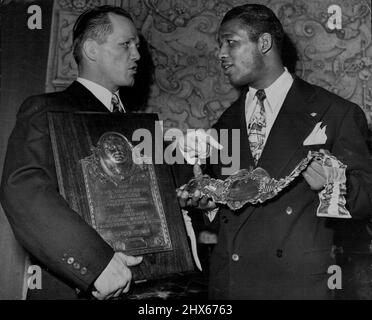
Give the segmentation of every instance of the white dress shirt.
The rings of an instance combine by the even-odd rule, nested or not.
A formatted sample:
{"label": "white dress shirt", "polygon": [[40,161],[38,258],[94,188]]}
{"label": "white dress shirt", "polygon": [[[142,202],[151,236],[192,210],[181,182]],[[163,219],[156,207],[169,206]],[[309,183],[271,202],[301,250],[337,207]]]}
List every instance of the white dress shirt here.
{"label": "white dress shirt", "polygon": [[[76,80],[89,90],[111,113],[113,111],[113,107],[111,102],[113,93],[112,94],[109,90],[102,86],[94,82],[84,78],[78,77]],[[124,113],[125,112],[126,112],[122,102],[119,95],[119,91],[118,89],[115,93],[119,99],[120,105]]]}
{"label": "white dress shirt", "polygon": [[[266,134],[264,144],[265,145],[270,132],[281,108],[283,104],[288,92],[293,84],[293,79],[291,75],[285,67],[284,71],[268,88],[263,88],[267,97],[263,101],[265,110],[266,118]],[[248,92],[246,96],[245,105],[245,112],[247,127],[249,123],[255,108],[257,104],[257,99],[256,95],[257,89],[250,87]]]}

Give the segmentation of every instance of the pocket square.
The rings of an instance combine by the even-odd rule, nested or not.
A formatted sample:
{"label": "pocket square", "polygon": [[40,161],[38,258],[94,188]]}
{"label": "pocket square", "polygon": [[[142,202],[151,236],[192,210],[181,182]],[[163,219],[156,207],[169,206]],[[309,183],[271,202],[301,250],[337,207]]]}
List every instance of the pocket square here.
{"label": "pocket square", "polygon": [[326,125],[322,128],[321,129],[322,122],[318,122],[308,137],[304,140],[303,145],[305,146],[314,145],[325,144],[326,140],[327,142],[326,128],[327,126]]}

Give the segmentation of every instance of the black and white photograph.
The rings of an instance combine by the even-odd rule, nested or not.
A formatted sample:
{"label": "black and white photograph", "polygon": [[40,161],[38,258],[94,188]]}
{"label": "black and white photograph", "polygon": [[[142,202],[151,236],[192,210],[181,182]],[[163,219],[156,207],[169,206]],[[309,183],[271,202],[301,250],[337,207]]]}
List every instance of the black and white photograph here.
{"label": "black and white photograph", "polygon": [[169,319],[237,315],[240,300],[372,300],[372,57],[371,0],[53,0],[0,0],[0,296],[0,300],[111,300],[118,304],[131,306],[132,317]]}

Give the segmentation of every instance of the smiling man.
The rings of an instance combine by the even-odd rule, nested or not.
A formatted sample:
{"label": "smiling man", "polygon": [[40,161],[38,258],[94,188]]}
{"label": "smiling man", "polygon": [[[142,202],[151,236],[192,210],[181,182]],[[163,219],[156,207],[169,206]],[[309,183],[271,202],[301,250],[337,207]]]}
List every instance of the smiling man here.
{"label": "smiling man", "polygon": [[98,299],[107,299],[128,292],[131,280],[131,267],[140,263],[143,258],[130,256],[114,251],[77,213],[73,211],[59,194],[55,167],[48,129],[47,111],[62,111],[125,112],[125,108],[118,94],[119,87],[133,85],[138,61],[140,57],[138,50],[139,40],[131,15],[120,7],[102,6],[87,11],[78,18],[73,29],[73,53],[78,66],[79,77],[65,90],[61,92],[30,97],[21,106],[17,116],[17,122],[9,140],[2,180],[0,194],[1,203],[17,238],[30,254],[32,264],[42,265],[42,289],[28,290],[28,299],[74,299],[80,297],[88,298],[91,294]]}
{"label": "smiling man", "polygon": [[[372,167],[366,142],[368,129],[363,111],[356,105],[324,89],[308,83],[289,73],[283,64],[281,56],[284,33],[281,23],[272,11],[264,5],[248,4],[233,8],[223,17],[218,35],[220,49],[219,56],[224,73],[233,85],[242,89],[241,95],[221,116],[214,126],[215,130],[240,130],[240,169],[262,167],[276,180],[286,177],[310,151],[326,150],[347,166],[346,173],[347,185],[346,205],[353,218],[368,218],[372,211],[371,197]],[[335,219],[319,217],[317,213],[319,206],[319,195],[330,178],[321,162],[313,161],[294,184],[274,198],[261,204],[248,205],[237,211],[230,210],[227,206],[220,206],[217,212],[219,224],[218,242],[213,251],[210,263],[210,297],[214,299],[330,299],[335,293],[327,285],[330,275],[326,271],[336,263],[332,250]],[[178,194],[181,206],[185,208],[197,208],[205,211],[211,220],[216,214],[216,203],[205,197],[198,191],[191,195],[181,189]],[[223,172],[224,163],[221,159],[219,164],[210,164],[207,169],[209,174],[216,178],[225,179]],[[231,150],[228,145],[224,145],[225,150]]]}

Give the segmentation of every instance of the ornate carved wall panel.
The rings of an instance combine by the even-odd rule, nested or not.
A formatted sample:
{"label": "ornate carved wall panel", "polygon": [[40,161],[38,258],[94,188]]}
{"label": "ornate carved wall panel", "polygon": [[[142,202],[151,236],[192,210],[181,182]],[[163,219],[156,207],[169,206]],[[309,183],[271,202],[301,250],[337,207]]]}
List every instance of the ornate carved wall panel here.
{"label": "ornate carved wall panel", "polygon": [[[77,16],[86,8],[106,3],[119,5],[129,10],[136,21],[136,26],[148,42],[155,68],[154,82],[146,111],[157,112],[167,127],[177,127],[182,129],[200,127],[209,128],[237,96],[236,90],[231,87],[221,71],[217,57],[218,48],[216,38],[216,32],[220,21],[224,13],[233,6],[250,2],[262,3],[273,9],[283,23],[285,29],[296,46],[298,50],[300,60],[297,65],[296,72],[302,78],[336,93],[360,105],[366,113],[371,126],[372,118],[372,89],[371,0],[324,0],[320,1],[284,0],[258,1],[184,0],[116,0],[55,0],[52,37],[48,67],[47,91],[58,90],[67,86],[76,76],[76,66],[71,54],[71,28]],[[329,17],[328,6],[338,4],[342,11],[342,29],[330,30],[327,25]]]}

